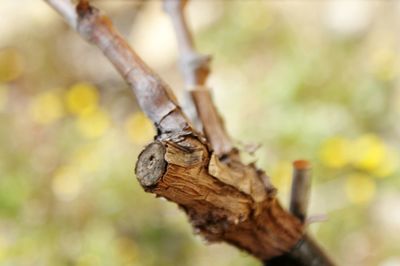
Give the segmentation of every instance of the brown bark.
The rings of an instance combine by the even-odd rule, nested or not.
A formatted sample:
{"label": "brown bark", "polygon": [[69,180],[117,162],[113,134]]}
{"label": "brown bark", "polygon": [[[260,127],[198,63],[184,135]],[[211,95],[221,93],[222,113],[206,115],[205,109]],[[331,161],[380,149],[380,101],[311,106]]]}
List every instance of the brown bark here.
{"label": "brown bark", "polygon": [[269,183],[265,173],[257,169],[252,165],[243,165],[240,161],[232,160],[222,162],[212,154],[206,146],[194,136],[187,136],[179,142],[164,141],[151,143],[140,155],[137,163],[136,172],[137,178],[147,192],[153,193],[176,203],[186,212],[196,231],[212,242],[225,241],[247,251],[262,260],[266,260],[283,254],[294,247],[303,236],[303,224],[296,218],[283,210],[275,196],[276,191]]}
{"label": "brown bark", "polygon": [[109,19],[85,2],[77,6],[77,15],[72,11],[73,7],[68,0],[45,0],[51,5],[88,41],[98,46],[132,88],[142,109],[154,123],[158,130],[156,141],[152,143],[140,154],[136,168],[136,174],[140,183],[147,191],[176,203],[186,212],[195,229],[209,241],[225,241],[247,251],[269,265],[281,265],[273,263],[277,260],[295,261],[290,265],[333,265],[314,242],[304,235],[304,224],[298,217],[283,210],[275,196],[276,192],[265,173],[252,164],[246,165],[241,162],[237,149],[217,149],[215,144],[208,145],[212,134],[207,134],[207,140],[194,130],[178,104],[171,90],[139,57],[113,27]]}

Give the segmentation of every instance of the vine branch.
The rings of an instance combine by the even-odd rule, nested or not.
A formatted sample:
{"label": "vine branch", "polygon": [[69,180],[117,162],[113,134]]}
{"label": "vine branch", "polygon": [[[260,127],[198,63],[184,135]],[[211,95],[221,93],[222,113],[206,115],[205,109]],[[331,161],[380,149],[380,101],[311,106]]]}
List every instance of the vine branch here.
{"label": "vine branch", "polygon": [[178,45],[180,57],[180,67],[186,84],[186,88],[190,93],[203,127],[205,134],[216,154],[221,155],[226,154],[232,151],[233,146],[229,136],[226,130],[222,119],[217,110],[216,106],[214,105],[210,91],[206,84],[207,79],[210,73],[210,68],[211,56],[201,54],[196,51],[194,41],[185,16],[184,10],[189,0],[164,0],[164,9],[171,19],[174,29]]}
{"label": "vine branch", "polygon": [[153,71],[147,66],[119,33],[114,28],[111,21],[105,16],[101,14],[99,10],[89,5],[86,1],[80,1],[75,10],[74,4],[67,0],[44,0],[66,19],[67,23],[75,28],[78,33],[86,40],[99,48],[114,66],[131,87],[136,97],[141,108],[154,123],[163,136],[170,137],[191,131],[190,123],[179,107],[175,96],[167,84]]}
{"label": "vine branch", "polygon": [[[178,104],[174,95],[166,83],[146,65],[118,32],[114,28],[110,20],[97,9],[91,6],[88,1],[80,1],[76,8],[69,0],[44,0],[65,18],[68,24],[73,28],[86,40],[99,48],[128,83],[135,94],[141,108],[154,123],[158,130],[157,138],[143,150],[138,159],[135,170],[137,178],[145,191],[150,192],[176,203],[186,212],[194,228],[209,241],[217,242],[224,241],[250,253],[268,265],[309,265],[315,266],[334,265],[317,244],[305,234],[304,211],[307,201],[301,200],[300,208],[290,208],[294,214],[284,211],[276,197],[276,190],[269,181],[269,177],[253,164],[245,164],[241,162],[227,135],[205,84],[208,73],[208,63],[195,63],[187,75],[187,84],[194,86],[192,95],[205,129],[207,140],[211,142],[212,150],[205,139],[196,132]],[[183,16],[184,1],[167,1],[172,17],[178,18],[175,23],[181,43],[182,56],[188,63],[195,53],[193,43]],[[294,199],[303,199],[309,189],[301,189],[302,193],[295,193]],[[304,186],[294,185],[295,191]],[[282,260],[290,264],[281,264]],[[305,174],[296,174],[300,177]]]}

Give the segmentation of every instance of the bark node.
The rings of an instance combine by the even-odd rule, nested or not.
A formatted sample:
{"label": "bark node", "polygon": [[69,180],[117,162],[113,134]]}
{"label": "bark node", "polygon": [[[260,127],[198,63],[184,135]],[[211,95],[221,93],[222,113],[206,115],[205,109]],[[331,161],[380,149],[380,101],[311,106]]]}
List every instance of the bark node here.
{"label": "bark node", "polygon": [[[232,156],[222,161],[211,152],[209,147],[200,141],[196,136],[189,135],[176,142],[167,140],[156,141],[147,146],[139,157],[136,168],[136,174],[140,183],[146,191],[165,198],[178,204],[187,214],[196,232],[200,234],[211,242],[225,241],[250,253],[263,260],[282,255],[293,248],[303,236],[303,223],[297,218],[283,210],[275,196],[275,189],[265,179],[267,178],[264,172],[256,169],[253,164],[247,165],[243,164]],[[221,174],[234,178],[227,182]],[[242,182],[248,180],[246,184]]]}

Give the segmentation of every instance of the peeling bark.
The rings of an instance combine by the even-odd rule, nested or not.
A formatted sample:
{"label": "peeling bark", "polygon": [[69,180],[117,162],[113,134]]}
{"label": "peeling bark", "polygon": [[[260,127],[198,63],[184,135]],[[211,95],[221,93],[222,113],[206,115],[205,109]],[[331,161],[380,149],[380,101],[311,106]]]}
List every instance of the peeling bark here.
{"label": "peeling bark", "polygon": [[[226,241],[254,255],[263,261],[283,254],[292,249],[303,236],[303,224],[295,217],[284,211],[275,197],[275,189],[269,184],[265,186],[263,180],[265,174],[257,169],[252,165],[244,165],[239,161],[233,160],[222,162],[200,141],[194,136],[187,136],[179,142],[163,141],[152,142],[140,155],[136,167],[136,174],[139,181],[146,191],[165,198],[178,204],[187,214],[196,231],[209,241],[214,242]],[[163,169],[166,163],[165,172],[161,175],[159,169]],[[157,159],[163,157],[165,161]]]}
{"label": "peeling bark", "polygon": [[[238,151],[233,148],[209,94],[193,93],[198,102],[205,101],[210,109],[202,108],[198,109],[204,123],[210,123],[210,131],[206,132],[207,139],[195,131],[181,109],[168,85],[147,66],[113,27],[111,21],[97,10],[89,5],[87,1],[81,1],[76,10],[69,0],[45,0],[58,11],[81,36],[101,49],[106,56],[132,88],[142,109],[157,127],[158,133],[154,142],[147,146],[138,159],[135,172],[140,183],[146,191],[174,202],[185,211],[197,232],[212,242],[225,241],[257,257],[267,265],[307,265],[320,266],[333,264],[316,243],[309,239],[304,233],[305,206],[300,206],[300,219],[282,208],[275,196],[276,190],[270,183],[267,175],[252,164],[247,165],[242,163]],[[305,193],[300,193],[301,204],[307,204]],[[199,81],[202,86],[206,76]],[[215,128],[220,128],[220,136]]]}

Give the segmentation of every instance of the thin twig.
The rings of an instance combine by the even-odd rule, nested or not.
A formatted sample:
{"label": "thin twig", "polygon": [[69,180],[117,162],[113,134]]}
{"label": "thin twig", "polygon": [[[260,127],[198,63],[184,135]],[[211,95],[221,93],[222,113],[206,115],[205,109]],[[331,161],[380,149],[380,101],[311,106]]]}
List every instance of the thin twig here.
{"label": "thin twig", "polygon": [[43,0],[46,2],[56,10],[65,20],[73,29],[77,29],[77,25],[78,17],[74,7],[70,0]]}
{"label": "thin twig", "polygon": [[186,85],[191,87],[204,85],[210,72],[210,65],[211,57],[208,55],[203,55],[196,52],[192,35],[188,26],[184,12],[185,7],[189,1],[186,0],[164,0],[164,11],[169,14],[175,31],[178,46],[180,54],[180,60],[181,68]]}
{"label": "thin twig", "polygon": [[95,8],[91,6],[85,1],[79,3],[75,10],[74,4],[67,0],[45,0],[57,11],[62,15],[71,26],[75,26],[76,31],[85,39],[100,48],[105,55],[129,84],[134,92],[141,108],[154,123],[161,134],[159,137],[175,137],[186,133],[190,128],[189,122],[181,110],[173,93],[166,83],[154,72],[146,65],[113,26],[110,20]]}
{"label": "thin twig", "polygon": [[230,138],[225,129],[224,124],[214,104],[209,90],[206,86],[206,82],[210,71],[210,65],[211,57],[208,55],[202,55],[196,51],[193,39],[184,14],[184,9],[188,1],[186,0],[164,0],[164,9],[170,16],[176,35],[180,56],[180,64],[186,85],[186,89],[190,92],[191,96],[201,120],[204,131],[214,150],[219,155],[229,153],[233,147]]}
{"label": "thin twig", "polygon": [[300,219],[303,222],[305,222],[306,218],[309,199],[311,183],[311,166],[309,162],[305,160],[298,160],[293,162],[293,166],[294,170],[293,171],[292,186],[290,204],[290,212]]}

